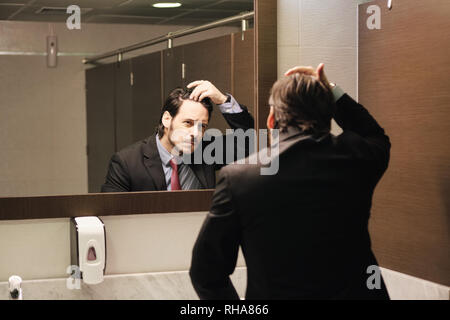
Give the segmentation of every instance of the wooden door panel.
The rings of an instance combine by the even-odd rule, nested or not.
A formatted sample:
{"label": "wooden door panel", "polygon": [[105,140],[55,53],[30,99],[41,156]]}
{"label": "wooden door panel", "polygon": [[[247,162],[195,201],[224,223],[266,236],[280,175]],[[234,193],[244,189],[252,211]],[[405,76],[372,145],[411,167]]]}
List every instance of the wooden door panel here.
{"label": "wooden door panel", "polygon": [[163,81],[163,100],[165,100],[170,92],[177,87],[183,87],[184,83],[182,76],[182,68],[184,47],[180,46],[169,49],[167,49],[162,52],[163,56],[163,75],[162,73]]}
{"label": "wooden door panel", "polygon": [[100,192],[101,185],[104,183],[110,157],[115,152],[115,139],[114,94],[114,65],[105,65],[86,70],[86,106],[87,128],[88,169],[88,192]]}
{"label": "wooden door panel", "polygon": [[[390,166],[375,191],[370,228],[375,253],[380,263],[384,267],[450,286],[450,243],[449,239],[450,203],[450,93],[448,85],[450,78],[450,2],[446,0],[396,0],[391,11],[386,8],[386,1],[375,1],[359,6],[359,100],[374,116],[390,137],[392,144]],[[366,10],[369,5],[378,5],[381,9],[381,30],[369,30],[366,25],[367,16]]]}
{"label": "wooden door panel", "polygon": [[120,150],[134,142],[133,135],[132,101],[131,78],[131,60],[126,60],[114,65],[115,65],[115,89],[116,133],[115,131],[116,139],[116,151]]}
{"label": "wooden door panel", "polygon": [[161,60],[162,52],[157,52],[135,58],[132,61],[133,83],[132,87],[133,113],[133,140],[137,141],[147,137],[155,132],[155,128],[159,122],[160,111],[162,106],[162,93],[161,70]]}
{"label": "wooden door panel", "polygon": [[238,101],[248,107],[250,113],[255,114],[254,109],[254,33],[254,29],[244,32],[244,40],[242,40],[242,33],[237,33],[233,34],[232,47],[233,60],[232,65],[232,93]]}

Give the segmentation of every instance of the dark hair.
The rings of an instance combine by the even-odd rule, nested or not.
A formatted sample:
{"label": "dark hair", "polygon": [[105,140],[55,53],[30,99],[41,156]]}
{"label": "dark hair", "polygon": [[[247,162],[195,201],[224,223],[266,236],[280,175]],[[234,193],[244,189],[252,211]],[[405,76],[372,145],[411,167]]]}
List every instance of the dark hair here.
{"label": "dark hair", "polygon": [[[159,123],[156,128],[156,132],[161,139],[164,134],[164,126],[162,122],[163,115],[167,110],[173,119],[177,114],[184,100],[189,100],[189,97],[193,90],[193,88],[190,89],[178,87],[171,91],[166,100],[164,105],[161,110],[161,114]],[[210,119],[213,108],[212,101],[208,98],[204,98],[200,102],[208,111],[208,120]]]}
{"label": "dark hair", "polygon": [[290,127],[299,127],[303,132],[312,134],[323,133],[328,133],[331,128],[331,120],[335,111],[335,102],[331,90],[322,83],[317,78],[307,75],[298,73],[287,77],[284,77],[276,82],[271,89],[271,103],[274,109],[275,125],[274,127],[280,129],[283,133]]}

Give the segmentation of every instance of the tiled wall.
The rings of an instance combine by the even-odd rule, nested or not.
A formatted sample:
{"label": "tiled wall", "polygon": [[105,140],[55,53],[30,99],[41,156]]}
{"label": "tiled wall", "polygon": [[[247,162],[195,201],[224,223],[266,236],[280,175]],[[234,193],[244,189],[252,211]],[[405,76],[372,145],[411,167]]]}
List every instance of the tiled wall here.
{"label": "tiled wall", "polygon": [[352,97],[357,98],[357,7],[359,3],[368,2],[367,0],[278,0],[278,75],[280,76],[289,68],[296,65],[304,65],[316,67],[321,62],[325,63],[325,70],[329,80],[338,84]]}
{"label": "tiled wall", "polygon": [[[336,83],[352,97],[357,98],[357,3],[368,2],[364,0],[278,0],[278,13],[277,17],[278,25],[277,31],[278,49],[278,76],[281,77],[287,69],[297,65],[311,66],[315,67],[322,61],[325,65],[325,71],[329,80]],[[332,120],[332,133],[338,135],[343,130]]]}

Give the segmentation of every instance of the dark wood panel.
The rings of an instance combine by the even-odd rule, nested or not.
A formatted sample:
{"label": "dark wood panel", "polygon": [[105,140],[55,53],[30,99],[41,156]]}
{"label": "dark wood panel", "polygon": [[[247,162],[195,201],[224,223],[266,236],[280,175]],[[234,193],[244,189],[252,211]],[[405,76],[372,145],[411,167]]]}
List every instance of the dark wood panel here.
{"label": "dark wood panel", "polygon": [[0,198],[0,220],[36,219],[51,218],[77,217],[82,216],[104,216],[117,215],[140,214],[184,212],[208,211],[210,207],[213,190],[193,190],[191,191],[167,191],[145,192],[119,193],[104,193],[77,195],[59,196],[23,197]]}
{"label": "dark wood panel", "polygon": [[86,70],[86,108],[88,163],[88,192],[99,192],[101,186],[104,182],[110,157],[115,152],[115,127],[114,104],[114,67],[113,65],[105,65]]}
{"label": "dark wood panel", "polygon": [[[450,146],[448,142],[450,135],[450,93],[448,87],[450,76],[450,2],[446,0],[421,1],[417,0],[396,0],[391,11],[386,10],[386,1],[377,1],[359,6],[359,99],[368,109],[385,129],[391,140],[392,145],[390,166],[375,191],[370,229],[375,253],[383,267],[450,286],[450,246],[449,231],[450,209]],[[366,8],[373,4],[379,5],[381,12],[381,30],[369,30],[366,26],[367,17]]]}
{"label": "dark wood panel", "polygon": [[134,142],[133,131],[132,93],[131,82],[131,60],[127,60],[114,64],[115,66],[115,88],[114,95],[115,93],[116,129],[115,135],[116,139],[116,151],[120,150]]}
{"label": "dark wood panel", "polygon": [[232,39],[232,52],[233,56],[232,63],[232,93],[237,100],[248,107],[250,113],[255,114],[254,105],[254,29],[249,30],[244,32],[244,40],[242,40],[242,33],[234,33]]}
{"label": "dark wood panel", "polygon": [[[186,70],[185,79],[185,85],[196,80],[207,80],[211,82],[222,92],[227,93],[231,93],[231,36],[227,35],[190,44],[184,46],[184,60]],[[225,129],[229,127],[219,110],[214,110],[209,124],[209,128],[216,128],[225,132]]]}
{"label": "dark wood panel", "polygon": [[255,119],[257,128],[266,129],[266,120],[270,110],[268,103],[271,88],[273,84],[277,79],[277,1],[267,0],[258,0],[254,2],[255,14],[255,68],[256,72],[255,87],[255,97],[256,115]]}
{"label": "dark wood panel", "polygon": [[184,46],[180,46],[165,50],[162,52],[163,56],[163,81],[163,92],[164,94],[163,99],[165,100],[170,92],[177,87],[183,87],[184,84],[182,76],[182,69]]}
{"label": "dark wood panel", "polygon": [[153,53],[132,59],[133,84],[132,85],[132,100],[133,136],[133,140],[137,141],[147,137],[155,132],[155,128],[159,122],[160,111],[162,106],[161,103],[162,98],[161,63],[161,58],[162,52]]}

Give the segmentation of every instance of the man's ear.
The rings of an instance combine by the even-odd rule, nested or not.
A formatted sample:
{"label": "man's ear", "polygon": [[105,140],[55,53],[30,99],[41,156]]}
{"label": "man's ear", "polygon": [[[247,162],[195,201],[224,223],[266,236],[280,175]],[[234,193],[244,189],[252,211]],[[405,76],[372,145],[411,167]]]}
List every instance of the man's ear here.
{"label": "man's ear", "polygon": [[172,117],[168,111],[165,111],[162,118],[162,123],[166,128],[170,128],[171,123],[172,119]]}
{"label": "man's ear", "polygon": [[269,114],[267,118],[267,128],[269,129],[273,129],[275,125],[275,118],[273,108],[271,105]]}

